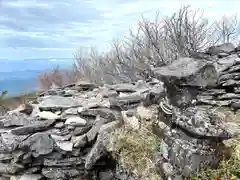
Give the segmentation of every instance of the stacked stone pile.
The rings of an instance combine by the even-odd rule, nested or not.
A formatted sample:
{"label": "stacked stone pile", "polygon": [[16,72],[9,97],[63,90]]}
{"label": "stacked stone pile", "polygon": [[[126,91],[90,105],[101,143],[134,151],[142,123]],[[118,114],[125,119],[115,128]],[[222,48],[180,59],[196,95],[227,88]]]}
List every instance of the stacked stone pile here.
{"label": "stacked stone pile", "polygon": [[[208,97],[211,93],[215,96],[226,95],[229,91],[229,86],[224,85],[227,81],[226,72],[236,72],[238,58],[231,63],[219,64],[219,55],[221,59],[238,56],[230,50],[217,55],[217,61],[209,61],[205,56],[213,57],[205,53],[193,58],[183,58],[170,65],[152,70],[155,78],[148,82],[139,81],[134,84],[124,84],[106,85],[99,87],[91,83],[81,81],[75,84],[71,84],[63,88],[54,87],[50,90],[41,94],[37,101],[22,105],[18,108],[0,117],[0,180],[40,180],[44,179],[57,180],[73,179],[80,180],[94,179],[92,180],[135,180],[142,179],[134,172],[130,172],[111,156],[111,153],[107,147],[111,136],[115,129],[127,126],[131,127],[133,131],[141,131],[141,122],[147,118],[152,124],[153,131],[160,139],[161,149],[151,161],[156,162],[156,168],[163,178],[179,179],[196,174],[199,168],[207,165],[212,166],[217,165],[224,153],[225,147],[222,141],[233,138],[238,135],[238,129],[235,124],[226,122],[215,112],[195,106],[193,100],[204,95]],[[151,115],[152,106],[157,106],[157,117]],[[199,56],[206,58],[199,60]],[[231,78],[236,78],[232,74]]]}
{"label": "stacked stone pile", "polygon": [[179,106],[184,106],[184,103],[187,104],[191,103],[192,100],[196,100],[200,104],[205,104],[223,106],[230,106],[237,110],[240,106],[240,90],[240,48],[238,47],[235,48],[231,43],[228,43],[217,46],[214,46],[209,48],[206,52],[193,54],[192,57],[186,58],[181,58],[170,65],[163,67],[154,69],[155,75],[160,78],[163,82],[169,86],[170,92],[169,90],[170,97],[175,96],[172,102]]}
{"label": "stacked stone pile", "polygon": [[80,82],[61,89],[52,89],[42,95],[35,104],[23,105],[17,109],[8,113],[1,117],[0,124],[0,174],[2,179],[16,179],[24,180],[29,179],[33,180],[48,179],[53,179],[57,180],[64,179],[94,179],[109,180],[114,178],[122,179],[114,171],[115,166],[114,162],[106,152],[104,147],[108,142],[108,137],[111,131],[122,124],[124,119],[130,116],[128,110],[134,109],[142,103],[147,104],[159,103],[164,93],[164,89],[161,84],[152,83],[145,83],[140,81],[134,85],[132,84],[120,84],[111,86],[97,87],[93,84],[85,82]]}
{"label": "stacked stone pile", "polygon": [[[153,131],[163,139],[161,155],[152,160],[156,162],[156,167],[163,176],[180,177],[195,173],[198,168],[203,164],[214,164],[220,157],[209,144],[209,140],[218,142],[224,139],[232,138],[234,134],[229,132],[225,123],[216,120],[215,125],[210,124],[210,115],[194,108],[189,110],[190,114],[183,112],[177,107],[171,108],[163,104],[166,92],[161,81],[155,80],[148,82],[139,81],[135,84],[128,84],[106,85],[102,87],[97,87],[93,84],[85,82],[81,82],[61,88],[52,89],[45,93],[41,94],[37,102],[23,105],[13,111],[9,112],[0,118],[0,179],[9,180],[30,180],[50,179],[54,180],[69,179],[93,179],[106,180],[117,179],[121,180],[134,179],[141,179],[136,176],[129,176],[129,171],[121,167],[116,160],[113,159],[106,147],[109,142],[109,135],[117,128],[128,125],[134,130],[141,130],[140,124],[142,119],[146,118],[148,112],[151,114],[151,105],[156,104],[159,108],[159,113],[168,111],[168,116],[160,117],[154,122]],[[206,121],[204,126],[194,126],[189,119],[194,119],[202,125],[201,121]],[[166,166],[171,167],[172,171],[165,168]],[[179,162],[181,158],[185,163]],[[175,125],[175,131],[171,130]],[[207,140],[203,140],[199,143],[202,138]],[[203,132],[209,132],[207,135]],[[186,171],[190,173],[182,173]]]}

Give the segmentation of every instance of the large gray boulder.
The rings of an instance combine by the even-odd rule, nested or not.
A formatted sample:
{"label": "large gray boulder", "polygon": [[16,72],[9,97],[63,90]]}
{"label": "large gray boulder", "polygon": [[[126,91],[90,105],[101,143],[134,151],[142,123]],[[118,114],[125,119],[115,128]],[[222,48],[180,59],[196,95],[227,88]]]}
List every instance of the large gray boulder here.
{"label": "large gray boulder", "polygon": [[162,81],[166,84],[183,85],[200,87],[215,86],[216,86],[218,78],[218,74],[213,64],[203,60],[198,60],[191,58],[184,57],[179,59],[175,61],[171,64],[167,66],[159,67],[161,68],[156,68],[153,70],[155,75],[158,79]]}
{"label": "large gray boulder", "polygon": [[213,55],[219,55],[220,53],[224,53],[229,54],[235,51],[235,48],[233,44],[231,43],[226,43],[216,46],[211,46],[207,51],[208,54]]}

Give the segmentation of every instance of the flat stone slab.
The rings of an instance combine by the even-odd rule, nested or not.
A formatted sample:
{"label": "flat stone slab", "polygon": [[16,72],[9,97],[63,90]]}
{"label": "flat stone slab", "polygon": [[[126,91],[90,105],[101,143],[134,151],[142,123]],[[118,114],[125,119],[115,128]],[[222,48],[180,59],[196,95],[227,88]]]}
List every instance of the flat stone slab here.
{"label": "flat stone slab", "polygon": [[66,109],[70,108],[77,107],[81,106],[81,102],[69,97],[53,96],[52,96],[45,98],[39,105],[39,109],[42,110],[50,111],[51,110],[59,110]]}

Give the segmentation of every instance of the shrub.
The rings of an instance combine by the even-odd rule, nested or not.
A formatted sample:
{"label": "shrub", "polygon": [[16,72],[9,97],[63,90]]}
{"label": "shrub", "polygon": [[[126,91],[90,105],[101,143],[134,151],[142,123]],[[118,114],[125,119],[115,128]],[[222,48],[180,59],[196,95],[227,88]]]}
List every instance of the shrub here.
{"label": "shrub", "polygon": [[86,80],[100,84],[105,83],[110,84],[122,82],[133,82],[139,79],[147,79],[151,77],[152,73],[151,69],[154,67],[159,67],[170,63],[182,56],[189,56],[193,53],[204,50],[208,47],[216,44],[233,40],[237,31],[238,23],[236,16],[232,17],[224,17],[218,21],[211,23],[203,17],[203,11],[191,9],[189,6],[185,6],[175,13],[162,19],[159,18],[159,14],[158,12],[155,21],[150,21],[143,18],[138,24],[136,32],[131,31],[128,37],[123,42],[115,41],[112,43],[112,47],[110,51],[104,53],[100,53],[94,48],[85,50],[81,48],[74,54],[75,60],[74,66],[72,70],[66,72],[57,68],[40,76],[40,86],[44,89],[50,88],[52,84],[54,84],[60,87],[69,82],[75,82],[78,80]]}

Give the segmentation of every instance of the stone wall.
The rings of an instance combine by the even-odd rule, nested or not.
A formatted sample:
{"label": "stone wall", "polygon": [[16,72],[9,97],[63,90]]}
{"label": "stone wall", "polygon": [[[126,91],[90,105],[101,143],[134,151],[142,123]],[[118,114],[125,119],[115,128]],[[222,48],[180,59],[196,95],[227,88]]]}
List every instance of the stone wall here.
{"label": "stone wall", "polygon": [[[29,180],[51,179],[55,180],[72,179],[126,180],[131,179],[142,179],[138,174],[130,173],[128,169],[122,169],[117,160],[113,158],[107,147],[111,134],[115,129],[127,126],[131,127],[133,131],[141,131],[141,122],[146,115],[143,110],[150,111],[152,105],[157,106],[158,116],[154,120],[150,118],[153,132],[160,138],[161,149],[152,161],[156,163],[156,168],[163,178],[181,178],[194,175],[201,166],[216,166],[221,159],[225,147],[221,141],[233,138],[238,134],[238,128],[232,123],[227,123],[217,114],[213,111],[196,106],[192,101],[197,95],[212,92],[214,88],[224,87],[225,80],[230,78],[223,73],[235,71],[236,63],[220,71],[214,62],[210,63],[206,59],[201,61],[195,58],[186,58],[169,66],[153,70],[155,77],[150,82],[139,81],[134,84],[127,84],[105,85],[99,88],[94,84],[82,81],[65,87],[52,89],[40,95],[37,101],[22,105],[14,111],[10,111],[0,118],[0,179]],[[236,56],[236,54],[228,55],[229,51],[219,54],[224,58]],[[218,92],[229,90],[224,88]]]}

